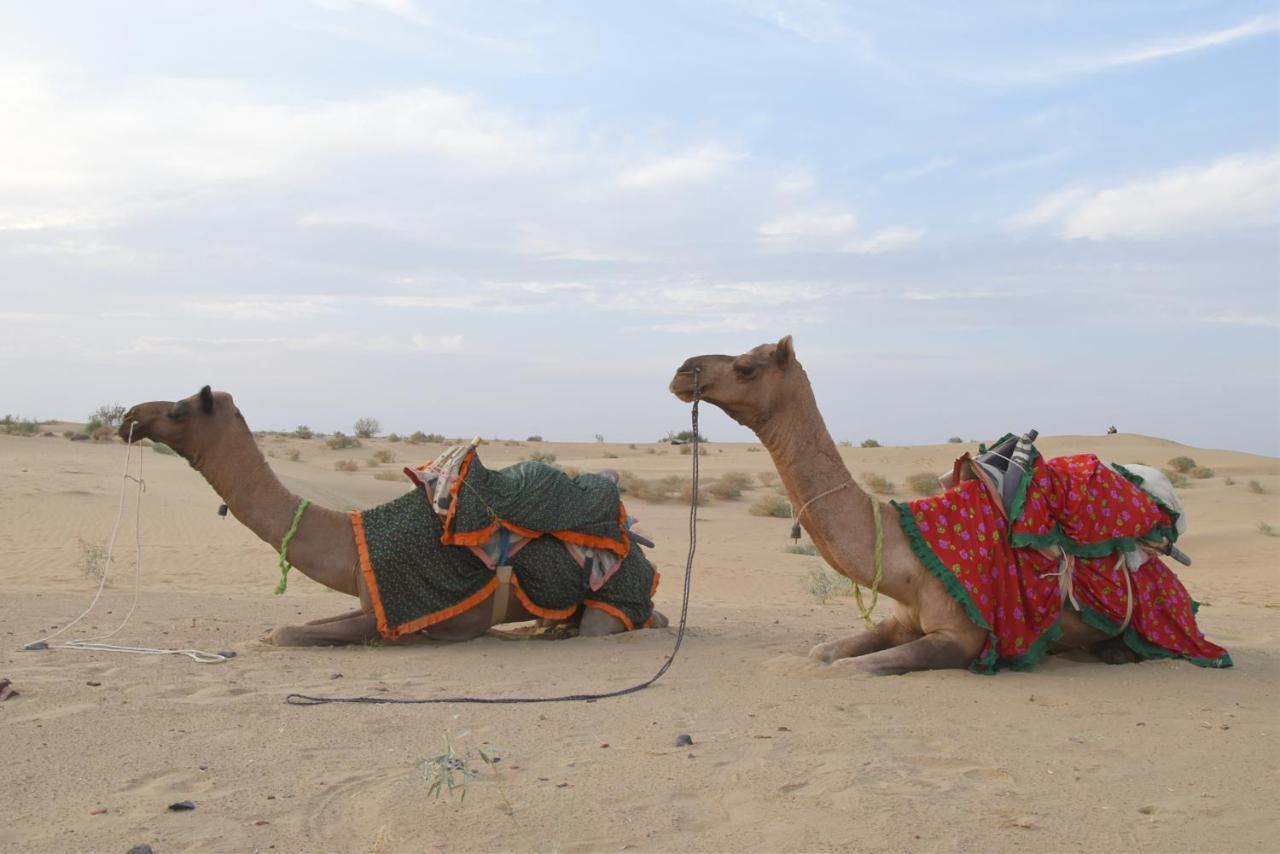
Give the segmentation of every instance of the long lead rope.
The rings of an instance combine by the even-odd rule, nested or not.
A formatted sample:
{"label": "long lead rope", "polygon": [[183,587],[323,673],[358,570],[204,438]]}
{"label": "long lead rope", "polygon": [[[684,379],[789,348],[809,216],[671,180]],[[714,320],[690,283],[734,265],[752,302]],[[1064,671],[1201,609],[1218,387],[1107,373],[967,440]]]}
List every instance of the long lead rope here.
{"label": "long lead rope", "polygon": [[456,703],[481,704],[522,704],[564,702],[589,702],[636,693],[650,686],[663,676],[672,665],[681,646],[685,633],[690,595],[692,567],[696,546],[696,514],[698,503],[699,477],[699,424],[698,412],[700,389],[698,381],[699,370],[694,369],[694,400],[692,406],[692,483],[689,522],[689,547],[684,577],[682,605],[675,643],[671,653],[655,674],[646,681],[624,688],[607,692],[574,694],[546,697],[494,698],[472,697],[446,697],[423,699],[402,699],[364,696],[354,697],[317,697],[295,693],[290,694],[284,699],[287,704],[302,706],[313,706],[336,703],[382,705],[410,705]]}

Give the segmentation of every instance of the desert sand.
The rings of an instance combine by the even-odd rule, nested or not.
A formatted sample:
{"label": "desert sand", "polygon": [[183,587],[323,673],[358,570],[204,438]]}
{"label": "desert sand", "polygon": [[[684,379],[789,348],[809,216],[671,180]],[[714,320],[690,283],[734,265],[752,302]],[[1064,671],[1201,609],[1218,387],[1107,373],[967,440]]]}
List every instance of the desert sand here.
{"label": "desert sand", "polygon": [[[786,552],[790,521],[747,512],[769,487],[700,507],[687,638],[675,665],[655,687],[624,698],[550,705],[291,706],[285,695],[514,696],[609,690],[647,679],[672,650],[688,539],[688,506],[628,499],[628,507],[658,543],[650,553],[664,575],[656,600],[674,626],[602,639],[553,641],[488,637],[464,643],[282,650],[258,640],[270,626],[336,614],[355,602],[295,575],[285,596],[274,596],[275,554],[233,519],[216,515],[219,499],[185,460],[143,449],[141,596],[119,643],[238,653],[225,664],[201,665],[183,657],[19,648],[79,615],[97,587],[84,565],[89,546],[105,546],[118,505],[124,445],[0,435],[0,673],[20,693],[0,704],[0,851],[121,851],[145,842],[157,851],[1275,851],[1280,830],[1280,704],[1280,540],[1260,526],[1280,531],[1280,459],[1122,435],[1041,438],[1045,455],[1093,451],[1106,460],[1155,464],[1186,454],[1216,473],[1181,490],[1191,526],[1182,543],[1196,562],[1179,576],[1202,605],[1200,627],[1233,654],[1235,668],[1209,671],[1178,660],[1109,667],[1082,654],[1052,656],[1032,672],[933,672],[875,679],[834,671],[805,659],[810,646],[851,631],[859,622],[851,597],[818,602],[804,584],[819,558]],[[440,447],[374,440],[347,452],[327,450],[321,441],[267,436],[260,441],[274,468],[294,491],[334,507],[363,508],[403,494],[409,482],[373,476],[425,461]],[[503,465],[543,450],[584,471],[619,467],[646,478],[688,474],[691,458],[670,445],[494,443],[480,449],[487,465]],[[942,472],[967,445],[841,449],[852,473],[879,473],[899,485],[915,471]],[[131,492],[105,595],[84,626],[88,634],[114,629],[132,602],[135,539]],[[444,751],[447,738],[477,773],[464,790],[433,797],[421,762]],[[772,472],[771,459],[754,444],[709,444],[702,475]],[[397,462],[369,468],[371,452],[386,449]],[[357,473],[334,470],[343,458],[360,462]],[[482,747],[501,758],[493,767],[477,758]],[[185,799],[196,809],[172,813],[166,805]]]}

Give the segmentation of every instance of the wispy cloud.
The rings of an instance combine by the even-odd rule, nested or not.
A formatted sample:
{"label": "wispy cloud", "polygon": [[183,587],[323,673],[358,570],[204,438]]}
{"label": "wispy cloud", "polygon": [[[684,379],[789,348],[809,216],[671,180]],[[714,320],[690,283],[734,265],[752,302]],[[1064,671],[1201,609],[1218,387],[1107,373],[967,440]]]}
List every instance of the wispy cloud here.
{"label": "wispy cloud", "polygon": [[746,14],[788,33],[814,43],[836,42],[844,38],[851,32],[842,20],[840,7],[826,0],[728,0],[729,5]]}
{"label": "wispy cloud", "polygon": [[269,297],[250,297],[242,299],[215,301],[197,301],[187,306],[190,313],[218,319],[259,321],[290,322],[338,313],[337,298],[325,296],[309,296],[293,298]]}
{"label": "wispy cloud", "polygon": [[825,252],[863,254],[876,254],[901,249],[919,240],[924,233],[921,229],[901,228],[889,228],[866,234],[858,233],[858,219],[851,213],[842,211],[804,211],[785,215],[762,225],[757,230],[757,242],[765,249],[778,252]]}
{"label": "wispy cloud", "polygon": [[464,335],[447,335],[367,336],[350,333],[319,333],[314,335],[258,337],[208,337],[136,336],[127,343],[122,355],[169,356],[191,356],[214,351],[253,355],[305,351],[376,353],[458,352],[464,350]]}
{"label": "wispy cloud", "polygon": [[1223,325],[1273,328],[1280,329],[1280,316],[1259,314],[1224,313],[1205,317],[1204,322]]}
{"label": "wispy cloud", "polygon": [[1014,227],[1053,226],[1063,237],[1100,239],[1113,237],[1152,238],[1197,231],[1213,231],[1276,221],[1280,213],[1280,154],[1229,156],[1206,166],[1187,167],[1099,190],[1082,187],[1067,188],[1048,196],[1009,220]]}
{"label": "wispy cloud", "polygon": [[618,175],[617,186],[627,189],[642,190],[670,186],[680,186],[703,181],[722,173],[741,156],[717,144],[707,144],[684,153],[660,158],[625,170]]}

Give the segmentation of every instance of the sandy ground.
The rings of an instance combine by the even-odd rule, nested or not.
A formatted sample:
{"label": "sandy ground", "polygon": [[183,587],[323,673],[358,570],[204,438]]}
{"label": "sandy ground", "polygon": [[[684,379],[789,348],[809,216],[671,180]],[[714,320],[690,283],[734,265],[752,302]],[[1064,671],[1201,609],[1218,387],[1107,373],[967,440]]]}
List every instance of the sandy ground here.
{"label": "sandy ground", "polygon": [[[588,704],[294,707],[283,702],[289,692],[427,697],[448,694],[523,695],[610,690],[651,676],[671,649],[673,628],[604,639],[549,642],[488,637],[462,645],[279,650],[257,640],[271,625],[337,614],[353,602],[296,576],[286,596],[274,597],[275,554],[232,519],[219,519],[215,494],[183,460],[146,450],[141,598],[121,643],[236,651],[228,664],[68,650],[17,651],[86,608],[96,584],[83,570],[86,546],[105,545],[117,507],[124,446],[0,436],[0,671],[21,694],[0,704],[0,851],[118,851],[147,842],[157,851],[626,851],[1276,851],[1279,837],[1280,540],[1259,527],[1280,528],[1280,460],[1124,435],[1041,439],[1045,455],[1091,450],[1110,460],[1158,465],[1182,453],[1217,472],[1182,492],[1191,523],[1183,543],[1197,563],[1180,574],[1202,608],[1201,627],[1233,654],[1236,668],[1217,672],[1174,661],[1112,667],[1078,656],[1054,656],[1030,673],[935,672],[877,679],[835,673],[804,658],[812,644],[847,633],[857,622],[851,598],[818,604],[804,586],[818,559],[784,552],[789,522],[747,513],[768,487],[701,507],[688,636],[678,661],[659,684],[636,695]],[[372,476],[431,456],[435,448],[379,441],[338,453],[312,441],[268,437],[262,443],[279,475],[296,491],[335,507],[363,507],[397,496],[407,487]],[[662,445],[493,443],[481,450],[488,465],[508,464],[539,448],[582,470],[619,467],[646,477],[688,474],[690,457]],[[658,606],[678,616],[688,507],[637,502],[628,505],[659,542],[651,556],[665,573]],[[942,471],[965,445],[843,450],[853,473],[880,473],[898,483],[915,471]],[[131,600],[134,528],[125,522],[107,592],[87,626],[103,632],[117,626]],[[447,737],[477,773],[465,792],[434,798],[419,763],[442,752]],[[742,444],[709,446],[703,475],[771,472],[768,455]],[[338,458],[365,462],[375,448],[392,451],[399,463],[352,473],[334,471]],[[493,768],[477,758],[482,746],[502,758]],[[193,812],[166,811],[180,799],[196,803]]]}

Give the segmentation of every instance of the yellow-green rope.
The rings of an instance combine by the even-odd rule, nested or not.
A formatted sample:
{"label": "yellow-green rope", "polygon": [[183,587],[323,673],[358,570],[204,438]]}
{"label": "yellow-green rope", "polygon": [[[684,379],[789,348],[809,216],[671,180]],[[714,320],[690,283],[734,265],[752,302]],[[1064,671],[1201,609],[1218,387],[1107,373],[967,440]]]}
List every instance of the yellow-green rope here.
{"label": "yellow-green rope", "polygon": [[276,595],[284,594],[287,587],[287,573],[292,568],[287,559],[287,552],[288,546],[298,529],[304,510],[312,503],[307,499],[301,498],[294,514],[291,526],[282,539],[279,555],[278,564],[281,575],[280,579],[274,591]]}
{"label": "yellow-green rope", "polygon": [[861,589],[858,584],[854,581],[854,591],[857,605],[867,630],[873,630],[875,626],[871,619],[871,614],[877,604],[878,596],[878,588],[882,579],[883,571],[883,528],[879,503],[874,496],[869,496],[875,528],[875,539],[873,555],[874,575],[871,591],[871,606],[864,605]]}

